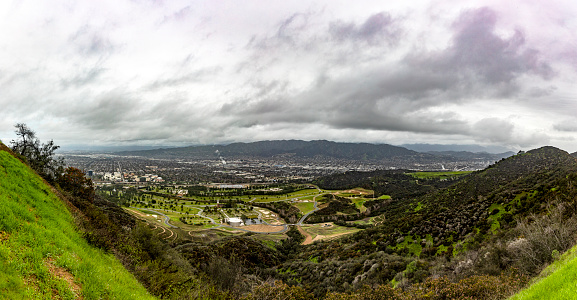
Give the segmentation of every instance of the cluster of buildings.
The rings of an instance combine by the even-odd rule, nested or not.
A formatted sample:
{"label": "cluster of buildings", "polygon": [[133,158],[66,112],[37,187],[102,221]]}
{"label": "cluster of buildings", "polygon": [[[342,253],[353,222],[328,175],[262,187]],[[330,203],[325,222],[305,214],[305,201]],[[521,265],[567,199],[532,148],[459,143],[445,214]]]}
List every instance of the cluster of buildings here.
{"label": "cluster of buildings", "polygon": [[122,182],[149,182],[158,183],[165,182],[163,178],[155,174],[151,174],[139,175],[133,173],[111,172],[107,172],[95,173],[92,171],[88,171],[87,174],[90,178],[95,175],[100,176],[103,181]]}

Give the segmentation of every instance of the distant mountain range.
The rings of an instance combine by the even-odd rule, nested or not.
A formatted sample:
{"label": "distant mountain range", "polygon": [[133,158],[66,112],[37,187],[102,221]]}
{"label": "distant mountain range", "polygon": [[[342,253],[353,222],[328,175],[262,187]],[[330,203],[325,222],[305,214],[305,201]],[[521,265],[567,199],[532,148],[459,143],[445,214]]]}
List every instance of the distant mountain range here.
{"label": "distant mountain range", "polygon": [[151,157],[179,157],[212,158],[220,156],[229,157],[237,157],[241,156],[250,157],[271,157],[281,155],[290,155],[298,157],[311,157],[320,156],[356,160],[378,160],[392,157],[421,155],[420,153],[401,147],[384,144],[352,143],[341,143],[322,140],[313,141],[291,140],[278,140],[276,141],[263,141],[247,143],[234,143],[227,145],[195,146],[138,151],[130,151],[118,152],[119,155],[133,155]]}
{"label": "distant mountain range", "polygon": [[268,158],[278,156],[301,158],[329,158],[362,161],[378,161],[399,158],[425,160],[443,159],[448,160],[497,160],[514,155],[513,151],[497,154],[493,154],[485,152],[477,153],[463,151],[419,152],[402,147],[385,144],[353,143],[346,143],[321,140],[310,141],[294,140],[278,140],[276,141],[263,141],[247,143],[235,143],[227,145],[196,146],[173,148],[167,148],[150,150],[117,152],[118,155],[164,158],[183,158],[208,159],[222,157],[228,158],[253,157]]}
{"label": "distant mountain range", "polygon": [[481,152],[491,153],[495,154],[508,152],[512,151],[512,149],[500,146],[491,146],[469,145],[445,144],[404,144],[399,146],[415,151],[420,152],[445,152],[449,151],[454,152],[464,152],[483,153]]}

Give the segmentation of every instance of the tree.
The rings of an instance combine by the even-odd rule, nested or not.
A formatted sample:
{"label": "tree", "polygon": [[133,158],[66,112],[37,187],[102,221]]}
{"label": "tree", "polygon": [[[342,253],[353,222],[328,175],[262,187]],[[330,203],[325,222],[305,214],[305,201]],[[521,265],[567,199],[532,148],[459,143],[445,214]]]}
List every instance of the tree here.
{"label": "tree", "polygon": [[62,189],[70,193],[75,197],[78,197],[92,202],[94,198],[94,190],[92,180],[86,177],[84,173],[80,170],[73,167],[69,167],[65,170],[63,175],[59,177],[58,183]]}
{"label": "tree", "polygon": [[26,160],[30,167],[36,171],[40,175],[48,181],[54,182],[62,171],[64,164],[63,159],[56,159],[54,156],[56,150],[60,148],[54,144],[53,139],[46,143],[41,144],[39,139],[36,137],[35,132],[23,123],[17,123],[15,133],[20,138],[11,141],[12,150]]}
{"label": "tree", "polygon": [[13,151],[21,155],[26,157],[30,155],[30,151],[32,147],[36,140],[35,132],[29,128],[26,124],[22,123],[15,124],[16,130],[15,132],[20,139],[15,141],[13,139],[11,142]]}

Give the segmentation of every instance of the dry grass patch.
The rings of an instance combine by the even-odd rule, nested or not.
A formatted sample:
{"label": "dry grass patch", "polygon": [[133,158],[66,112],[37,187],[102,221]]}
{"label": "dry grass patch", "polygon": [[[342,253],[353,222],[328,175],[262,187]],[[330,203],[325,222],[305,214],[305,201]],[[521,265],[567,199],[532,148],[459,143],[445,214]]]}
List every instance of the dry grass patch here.
{"label": "dry grass patch", "polygon": [[3,242],[9,239],[10,235],[10,234],[4,231],[0,231],[0,242]]}
{"label": "dry grass patch", "polygon": [[279,232],[283,230],[284,228],[280,226],[273,226],[261,224],[257,224],[259,225],[251,225],[243,226],[242,229],[251,230],[249,231],[268,233]]}
{"label": "dry grass patch", "polygon": [[75,295],[77,299],[83,299],[81,292],[82,288],[79,284],[75,282],[74,277],[69,271],[62,267],[56,266],[54,259],[50,258],[45,261],[45,265],[49,271],[52,276],[59,279],[64,280]]}

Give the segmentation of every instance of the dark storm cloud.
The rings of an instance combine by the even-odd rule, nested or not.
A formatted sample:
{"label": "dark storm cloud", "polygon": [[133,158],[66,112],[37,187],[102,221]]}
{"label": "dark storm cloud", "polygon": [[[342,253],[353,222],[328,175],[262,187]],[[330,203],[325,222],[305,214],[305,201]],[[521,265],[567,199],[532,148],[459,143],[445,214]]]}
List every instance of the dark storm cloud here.
{"label": "dark storm cloud", "polygon": [[524,47],[525,37],[521,30],[516,30],[510,38],[502,38],[495,33],[497,18],[497,13],[488,8],[480,8],[466,12],[453,24],[456,32],[453,38],[453,46],[445,53],[440,55],[438,61],[433,60],[433,65],[441,69],[454,69],[456,65],[461,70],[471,71],[486,82],[490,84],[509,83],[523,73],[531,73],[546,78],[551,78],[554,74],[551,66],[542,60],[538,51],[534,49]]}
{"label": "dark storm cloud", "polygon": [[[522,90],[517,78],[527,75],[549,80],[555,73],[550,65],[542,59],[539,51],[526,46],[524,34],[518,29],[509,37],[502,37],[496,33],[497,14],[487,7],[464,12],[453,24],[451,43],[442,51],[423,51],[415,47],[395,63],[361,67],[348,74],[330,78],[322,75],[322,84],[315,84],[310,89],[288,95],[284,93],[271,93],[268,87],[266,92],[254,94],[254,98],[259,99],[248,104],[246,100],[228,103],[222,107],[221,113],[241,115],[246,124],[303,123],[321,123],[335,128],[366,129],[423,133],[458,134],[470,135],[492,142],[503,142],[511,138],[514,127],[511,123],[498,119],[489,118],[472,125],[456,113],[444,112],[443,106],[450,103],[460,104],[490,97],[500,97],[511,100]],[[338,23],[332,23],[328,34],[341,41],[354,40],[375,41],[376,37],[387,36],[393,23],[389,14],[380,13],[370,17],[361,25]]]}
{"label": "dark storm cloud", "polygon": [[[289,99],[285,98],[280,94],[251,105],[228,104],[222,107],[221,113],[242,115],[247,124],[266,124],[278,122],[289,123],[321,123],[328,124],[336,128],[370,129],[400,131],[433,132],[450,132],[463,127],[464,123],[453,114],[426,112],[421,110],[435,104],[436,93],[446,88],[446,82],[428,74],[421,74],[417,77],[413,74],[388,73],[379,69],[352,77],[329,81],[321,87],[306,91]],[[251,118],[254,122],[246,121]]]}

